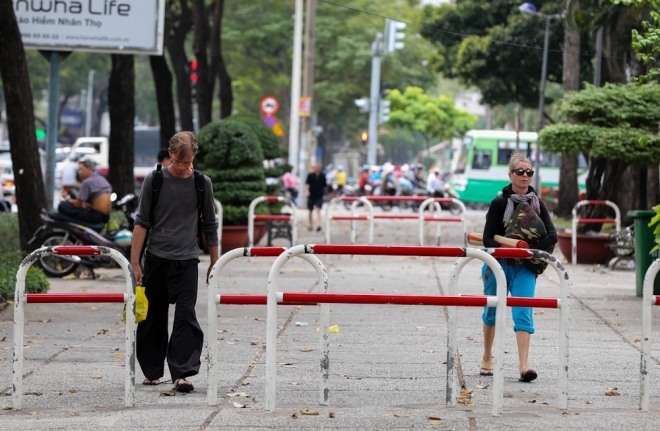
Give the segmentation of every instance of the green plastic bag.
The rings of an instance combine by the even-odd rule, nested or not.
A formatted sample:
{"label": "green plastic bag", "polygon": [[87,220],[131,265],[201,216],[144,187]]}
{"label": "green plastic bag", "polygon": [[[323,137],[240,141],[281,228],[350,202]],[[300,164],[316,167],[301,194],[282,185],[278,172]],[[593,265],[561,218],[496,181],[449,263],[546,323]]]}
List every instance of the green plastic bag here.
{"label": "green plastic bag", "polygon": [[[146,296],[144,287],[137,285],[136,288],[135,298],[136,318],[136,323],[140,323],[146,319],[148,310],[148,300]],[[126,322],[126,306],[124,306],[123,317],[123,321]]]}

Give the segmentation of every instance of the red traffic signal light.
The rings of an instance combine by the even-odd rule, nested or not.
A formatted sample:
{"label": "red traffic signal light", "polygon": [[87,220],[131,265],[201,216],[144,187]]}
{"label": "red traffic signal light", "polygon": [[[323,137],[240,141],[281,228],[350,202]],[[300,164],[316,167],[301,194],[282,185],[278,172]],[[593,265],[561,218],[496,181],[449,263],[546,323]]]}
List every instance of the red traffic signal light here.
{"label": "red traffic signal light", "polygon": [[368,140],[368,134],[365,130],[364,132],[361,132],[360,137],[362,144],[366,144]]}
{"label": "red traffic signal light", "polygon": [[198,64],[197,60],[194,59],[190,61],[190,65],[191,71],[190,78],[193,83],[196,83],[198,80],[197,70]]}

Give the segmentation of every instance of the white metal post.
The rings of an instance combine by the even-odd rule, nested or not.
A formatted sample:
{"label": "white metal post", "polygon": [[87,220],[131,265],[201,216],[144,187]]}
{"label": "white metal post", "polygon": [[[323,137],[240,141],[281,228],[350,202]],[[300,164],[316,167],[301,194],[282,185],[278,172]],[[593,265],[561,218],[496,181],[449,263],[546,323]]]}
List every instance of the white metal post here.
{"label": "white metal post", "polygon": [[371,81],[369,105],[370,106],[369,115],[368,138],[368,150],[367,161],[369,165],[377,165],[377,159],[376,149],[377,141],[378,117],[378,110],[380,95],[380,84],[381,62],[383,39],[383,33],[377,33],[376,37],[372,45],[372,62]]}
{"label": "white metal post", "polygon": [[[300,104],[301,82],[302,52],[303,11],[303,0],[295,0],[294,26],[293,49],[292,77],[291,86],[291,104],[289,138],[289,149],[288,164],[297,169],[299,143],[300,135],[300,119],[299,112]],[[298,172],[299,176],[303,174]]]}

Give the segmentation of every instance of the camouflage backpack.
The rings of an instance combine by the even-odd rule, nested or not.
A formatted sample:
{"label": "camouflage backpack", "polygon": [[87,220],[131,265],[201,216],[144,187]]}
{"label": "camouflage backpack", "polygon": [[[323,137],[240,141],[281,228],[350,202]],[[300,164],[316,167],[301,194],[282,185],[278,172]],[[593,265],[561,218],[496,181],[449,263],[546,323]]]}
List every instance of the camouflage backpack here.
{"label": "camouflage backpack", "polygon": [[[536,248],[538,243],[547,233],[545,225],[540,217],[536,213],[528,202],[523,201],[517,204],[513,216],[508,225],[505,232],[505,237],[523,240],[527,242],[532,249]],[[548,265],[548,263],[540,259],[523,259],[522,262],[527,269],[538,275],[542,274]],[[554,249],[553,245],[545,252],[552,253]]]}

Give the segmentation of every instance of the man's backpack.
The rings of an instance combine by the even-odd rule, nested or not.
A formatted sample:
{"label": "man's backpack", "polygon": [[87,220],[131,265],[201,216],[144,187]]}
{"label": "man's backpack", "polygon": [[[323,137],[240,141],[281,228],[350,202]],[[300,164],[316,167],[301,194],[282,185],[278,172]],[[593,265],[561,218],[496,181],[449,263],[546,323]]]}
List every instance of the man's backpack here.
{"label": "man's backpack", "polygon": [[[204,193],[205,195],[205,185],[204,174],[200,171],[194,168],[195,186],[197,197],[198,219],[198,227],[197,232],[199,244],[203,244],[202,231],[203,212],[205,204]],[[149,216],[151,227],[154,223],[154,211],[158,202],[163,180],[162,168],[162,164],[157,164],[156,170],[152,171],[152,181],[151,188],[152,196]],[[146,247],[149,232],[147,231],[141,255],[143,254]]]}

